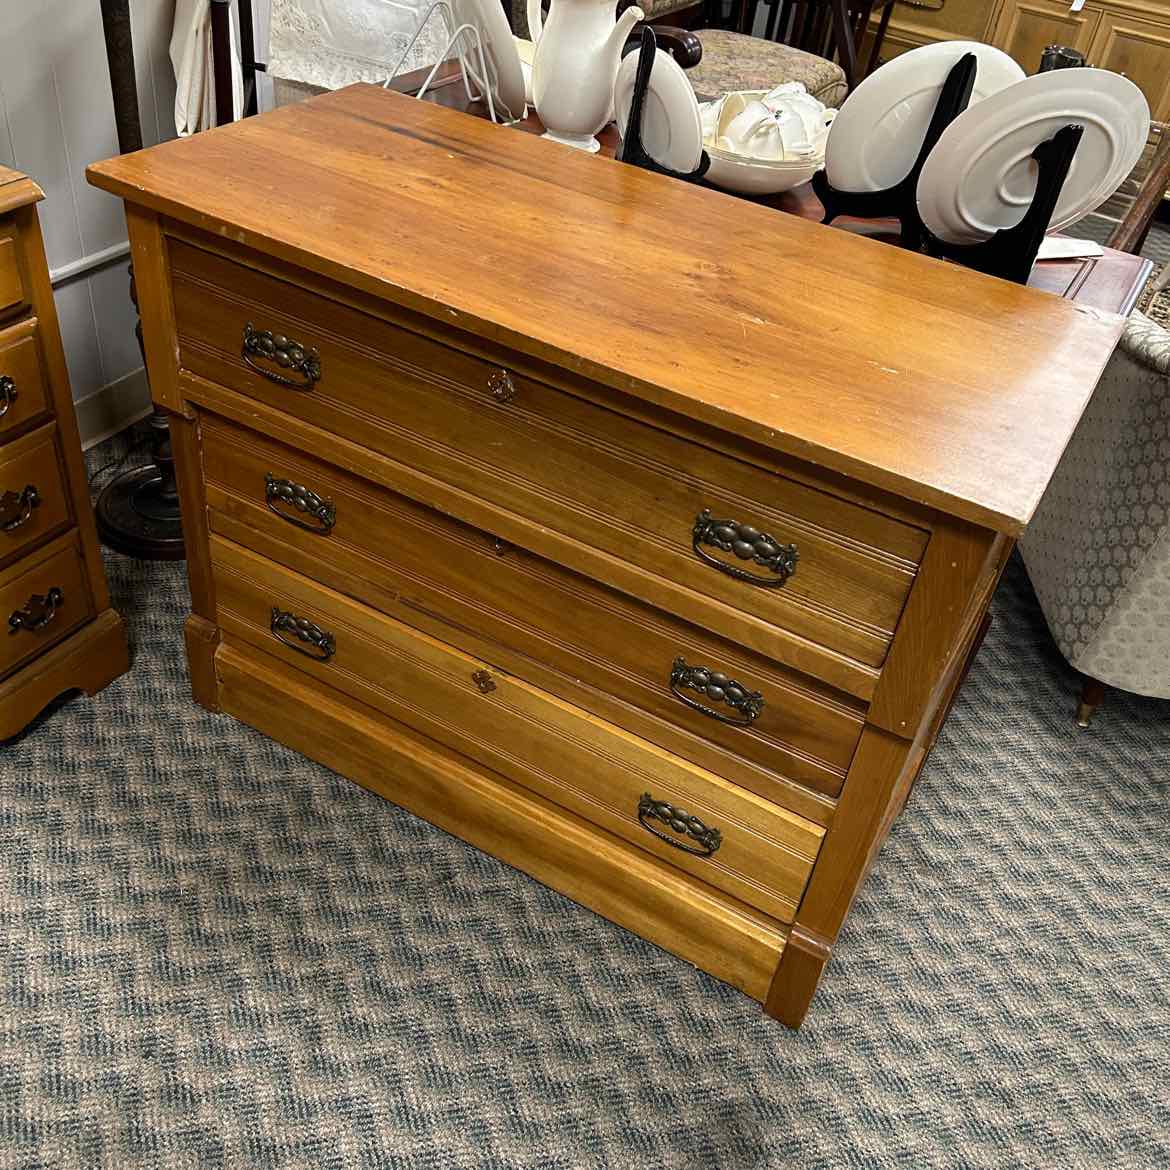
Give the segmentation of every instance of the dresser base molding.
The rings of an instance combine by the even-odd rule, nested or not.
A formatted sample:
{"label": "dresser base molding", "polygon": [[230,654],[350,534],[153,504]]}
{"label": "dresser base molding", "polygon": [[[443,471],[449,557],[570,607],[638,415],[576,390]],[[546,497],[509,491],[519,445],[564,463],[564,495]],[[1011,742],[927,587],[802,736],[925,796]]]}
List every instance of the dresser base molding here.
{"label": "dresser base molding", "polygon": [[309,682],[273,658],[227,640],[215,652],[218,708],[534,877],[572,899],[763,1002],[785,947],[787,928],[593,827],[333,689]]}
{"label": "dresser base molding", "polygon": [[0,685],[0,741],[13,737],[60,696],[74,690],[92,697],[129,669],[129,659],[124,622],[115,611],[107,609],[95,619]]}

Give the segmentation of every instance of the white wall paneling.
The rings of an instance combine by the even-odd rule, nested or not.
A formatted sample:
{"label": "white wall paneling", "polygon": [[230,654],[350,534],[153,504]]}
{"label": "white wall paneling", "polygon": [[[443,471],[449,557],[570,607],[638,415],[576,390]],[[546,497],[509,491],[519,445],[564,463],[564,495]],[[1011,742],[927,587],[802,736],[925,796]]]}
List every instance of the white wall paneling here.
{"label": "white wall paneling", "polygon": [[[32,176],[46,192],[39,209],[83,438],[90,441],[143,413],[149,404],[134,332],[134,314],[128,295],[126,230],[120,202],[86,184],[83,172],[89,163],[118,152],[98,0],[40,0],[35,4],[0,2],[0,161]],[[174,135],[174,79],[168,55],[174,0],[130,0],[139,104],[144,141],[148,144]]]}

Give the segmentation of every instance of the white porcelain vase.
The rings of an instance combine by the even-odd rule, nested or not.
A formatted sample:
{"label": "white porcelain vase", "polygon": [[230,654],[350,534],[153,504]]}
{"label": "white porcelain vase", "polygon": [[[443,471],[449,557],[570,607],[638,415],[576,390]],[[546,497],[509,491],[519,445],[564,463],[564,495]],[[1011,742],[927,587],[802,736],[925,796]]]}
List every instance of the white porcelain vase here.
{"label": "white porcelain vase", "polygon": [[549,138],[592,153],[600,149],[596,134],[612,116],[614,87],[624,45],[633,26],[644,17],[641,8],[631,7],[615,20],[615,0],[552,0],[546,22],[542,19],[541,0],[528,0],[529,33],[536,46],[532,76],[532,101]]}

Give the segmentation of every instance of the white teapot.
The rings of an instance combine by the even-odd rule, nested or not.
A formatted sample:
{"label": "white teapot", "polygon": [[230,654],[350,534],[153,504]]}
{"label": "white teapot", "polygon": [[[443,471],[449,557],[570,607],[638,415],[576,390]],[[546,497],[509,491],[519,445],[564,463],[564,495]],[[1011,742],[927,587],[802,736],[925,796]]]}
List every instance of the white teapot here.
{"label": "white teapot", "polygon": [[548,137],[594,154],[600,147],[595,135],[611,118],[613,95],[622,49],[634,25],[644,17],[641,8],[631,7],[615,20],[613,0],[552,0],[546,24],[542,19],[541,0],[528,0],[529,35],[536,45],[532,71],[532,101]]}

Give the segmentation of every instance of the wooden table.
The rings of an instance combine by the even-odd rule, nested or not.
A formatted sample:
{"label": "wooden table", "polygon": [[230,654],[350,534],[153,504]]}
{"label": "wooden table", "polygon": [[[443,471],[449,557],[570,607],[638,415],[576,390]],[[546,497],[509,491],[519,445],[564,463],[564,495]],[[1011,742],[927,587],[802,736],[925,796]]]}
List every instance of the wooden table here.
{"label": "wooden table", "polygon": [[[171,419],[193,602],[186,637],[194,696],[363,783],[756,997],[792,1026],[802,1020],[857,890],[927,755],[974,650],[1000,570],[1041,497],[1125,324],[1121,317],[617,163],[369,86],[357,86],[91,167],[90,180],[125,199],[152,393]],[[619,989],[652,1000],[653,986]]]}
{"label": "wooden table", "polygon": [[[1029,285],[1075,301],[1084,306],[1127,315],[1131,311],[1153,265],[1147,259],[1107,248],[1101,257],[1037,262],[1029,280]],[[457,61],[451,60],[441,68],[423,100],[486,119],[486,103],[468,100]],[[749,201],[819,222],[825,212],[809,183],[775,196]],[[871,222],[841,217],[833,223],[835,227],[896,242],[897,226],[892,220],[885,230]],[[423,69],[401,75],[391,83],[391,88],[404,94],[416,94],[430,69]],[[620,139],[612,123],[598,134],[604,156],[613,157]],[[532,134],[543,134],[543,126],[531,109],[527,117],[509,128]]]}

